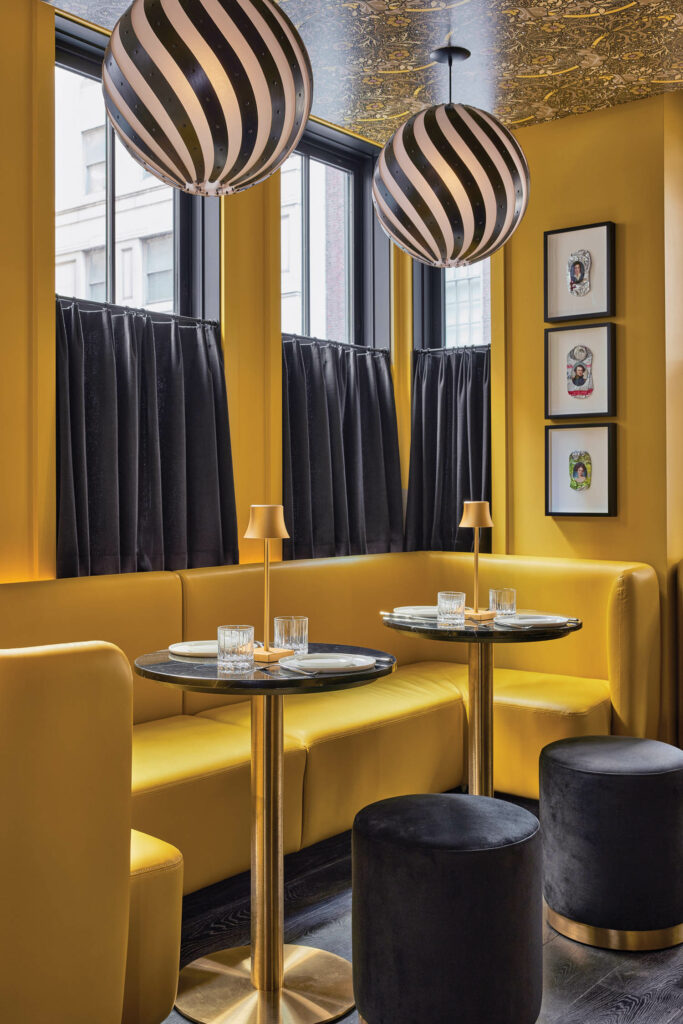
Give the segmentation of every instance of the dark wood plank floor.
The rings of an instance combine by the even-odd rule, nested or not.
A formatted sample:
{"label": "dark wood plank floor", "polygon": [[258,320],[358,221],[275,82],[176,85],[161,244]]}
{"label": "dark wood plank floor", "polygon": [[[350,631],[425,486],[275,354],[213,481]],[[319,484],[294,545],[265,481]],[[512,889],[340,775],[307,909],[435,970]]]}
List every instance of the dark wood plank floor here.
{"label": "dark wood plank floor", "polygon": [[[544,1000],[538,1024],[683,1024],[683,946],[655,953],[623,954],[590,948],[566,939],[544,926]],[[285,858],[286,907],[286,941],[314,945],[351,959],[351,890],[350,835],[346,834]],[[249,877],[247,873],[191,895],[185,899],[181,959],[183,964],[210,951],[249,943]],[[184,1019],[174,1011],[165,1024],[184,1024]],[[343,1019],[345,1024],[359,1024],[356,1012]],[[448,1024],[452,1022],[418,1021],[414,1024]]]}

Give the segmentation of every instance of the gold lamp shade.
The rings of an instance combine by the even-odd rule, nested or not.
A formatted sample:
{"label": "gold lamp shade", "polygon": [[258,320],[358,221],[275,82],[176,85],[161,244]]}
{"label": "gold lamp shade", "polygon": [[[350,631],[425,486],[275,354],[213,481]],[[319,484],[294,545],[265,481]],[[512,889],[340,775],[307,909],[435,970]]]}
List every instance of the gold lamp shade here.
{"label": "gold lamp shade", "polygon": [[284,539],[289,538],[284,519],[283,505],[250,505],[250,520],[244,536],[247,539],[265,540],[270,539]]}
{"label": "gold lamp shade", "polygon": [[491,611],[480,611],[479,606],[479,532],[481,528],[488,528],[493,526],[490,511],[489,501],[465,501],[463,509],[463,513],[460,523],[460,527],[474,528],[474,585],[473,604],[471,609],[466,610],[466,617],[478,621],[483,621],[493,618],[496,613]]}
{"label": "gold lamp shade", "polygon": [[462,527],[473,528],[489,528],[494,526],[490,512],[490,506],[488,501],[465,501],[464,504],[462,518],[459,525]]}
{"label": "gold lamp shade", "polygon": [[255,649],[254,660],[258,662],[274,662],[286,654],[293,654],[289,649],[271,649],[269,632],[270,620],[270,540],[289,538],[284,519],[284,510],[281,504],[275,505],[251,505],[249,523],[244,536],[247,539],[263,540],[264,544],[264,608],[263,647]]}

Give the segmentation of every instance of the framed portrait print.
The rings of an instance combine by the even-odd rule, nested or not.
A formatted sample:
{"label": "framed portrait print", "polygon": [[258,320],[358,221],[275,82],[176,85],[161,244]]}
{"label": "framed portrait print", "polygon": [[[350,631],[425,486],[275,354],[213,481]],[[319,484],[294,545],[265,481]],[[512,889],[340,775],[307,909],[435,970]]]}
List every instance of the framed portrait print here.
{"label": "framed portrait print", "polygon": [[616,461],[616,424],[585,425],[566,424],[546,427],[546,465],[545,516],[617,516]]}
{"label": "framed portrait print", "polygon": [[615,311],[614,260],[615,226],[613,222],[600,223],[544,232],[544,318],[546,322],[577,320],[613,316]]}
{"label": "framed portrait print", "polygon": [[565,327],[545,328],[545,418],[579,418],[616,415],[615,358],[615,324],[605,323]]}

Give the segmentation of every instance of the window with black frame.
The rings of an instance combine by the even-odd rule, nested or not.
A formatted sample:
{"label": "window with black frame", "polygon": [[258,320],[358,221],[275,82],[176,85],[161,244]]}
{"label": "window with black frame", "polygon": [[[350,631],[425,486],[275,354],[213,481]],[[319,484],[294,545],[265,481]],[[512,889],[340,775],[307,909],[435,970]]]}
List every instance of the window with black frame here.
{"label": "window with black frame", "polygon": [[390,341],[390,246],[373,215],[371,196],[372,173],[379,150],[371,144],[310,121],[302,141],[281,168],[281,309],[283,334],[388,349]]}
{"label": "window with black frame", "polygon": [[55,63],[55,150],[57,498],[57,576],[71,576],[184,568],[237,562],[239,557],[226,386],[220,335],[220,200],[194,197],[161,183],[128,155],[106,118],[100,74],[108,35],[57,14]]}
{"label": "window with black frame", "polygon": [[371,195],[372,174],[379,149],[314,122],[281,170],[281,276],[283,348],[283,468],[285,516],[290,535],[284,546],[285,558],[320,557],[402,550],[403,530],[398,439],[390,356],[390,245],[373,214]]}
{"label": "window with black frame", "polygon": [[414,262],[413,284],[414,336],[414,349],[449,348],[490,345],[491,339],[491,281],[490,258],[465,266],[440,270]]}
{"label": "window with black frame", "polygon": [[459,528],[464,501],[491,499],[490,385],[491,317],[490,259],[466,266],[441,270],[414,262],[413,285],[414,342],[410,472],[406,512],[406,549],[410,550],[472,550],[473,530]]}
{"label": "window with black frame", "polygon": [[164,312],[219,319],[219,200],[199,200],[163,184],[129,156],[106,119],[101,86],[101,65],[108,36],[58,15],[56,19],[55,114],[55,279],[57,294]]}

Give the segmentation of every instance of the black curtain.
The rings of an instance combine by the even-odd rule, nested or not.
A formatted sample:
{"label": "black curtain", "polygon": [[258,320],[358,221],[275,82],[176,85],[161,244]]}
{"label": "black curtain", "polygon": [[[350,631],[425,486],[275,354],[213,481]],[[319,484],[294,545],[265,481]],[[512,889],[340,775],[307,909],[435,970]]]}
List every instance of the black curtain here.
{"label": "black curtain", "polygon": [[238,562],[238,543],[227,402],[221,350],[217,324],[57,297],[57,575],[63,577],[204,566]]}
{"label": "black curtain", "polygon": [[[490,500],[490,346],[484,347],[415,350],[413,362],[412,429],[409,482],[406,518],[406,549],[470,551],[473,545],[473,530],[459,528],[464,500]],[[490,548],[489,530],[482,532],[482,551]]]}
{"label": "black curtain", "polygon": [[283,462],[285,519],[292,539],[285,543],[285,558],[303,558],[400,551],[403,547],[403,521],[397,422],[389,353],[383,350],[285,336],[283,340]]}

